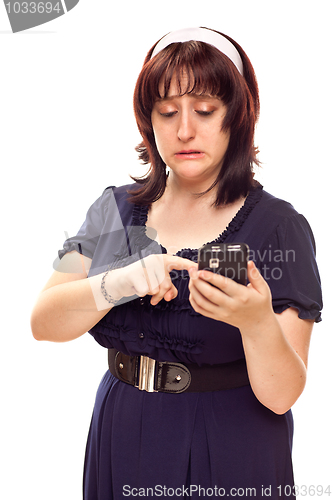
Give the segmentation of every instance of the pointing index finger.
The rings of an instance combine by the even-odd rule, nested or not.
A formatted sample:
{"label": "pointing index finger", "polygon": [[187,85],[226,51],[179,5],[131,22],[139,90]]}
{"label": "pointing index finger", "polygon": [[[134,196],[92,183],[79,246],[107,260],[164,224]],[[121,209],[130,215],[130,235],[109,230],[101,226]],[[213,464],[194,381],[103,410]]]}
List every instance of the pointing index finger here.
{"label": "pointing index finger", "polygon": [[198,264],[188,259],[177,256],[171,256],[169,257],[167,265],[168,269],[185,270],[189,271],[192,268],[197,268]]}

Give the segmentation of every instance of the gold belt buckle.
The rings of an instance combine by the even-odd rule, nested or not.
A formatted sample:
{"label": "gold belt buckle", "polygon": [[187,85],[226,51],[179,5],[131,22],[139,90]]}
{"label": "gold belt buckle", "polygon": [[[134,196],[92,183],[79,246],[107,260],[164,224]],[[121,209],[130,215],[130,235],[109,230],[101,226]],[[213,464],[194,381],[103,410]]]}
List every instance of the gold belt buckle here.
{"label": "gold belt buckle", "polygon": [[154,389],[155,381],[155,374],[156,360],[150,358],[146,356],[140,356],[140,364],[138,378],[138,384],[134,386],[140,390],[144,390],[148,392],[158,392]]}

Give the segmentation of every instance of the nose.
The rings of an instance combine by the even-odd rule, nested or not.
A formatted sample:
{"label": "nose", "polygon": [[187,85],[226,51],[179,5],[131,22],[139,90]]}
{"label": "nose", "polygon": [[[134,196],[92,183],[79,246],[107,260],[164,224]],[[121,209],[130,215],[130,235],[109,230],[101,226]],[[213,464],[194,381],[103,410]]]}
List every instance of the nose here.
{"label": "nose", "polygon": [[189,110],[182,110],[179,115],[178,130],[178,138],[183,142],[188,142],[195,137],[195,126],[193,118]]}

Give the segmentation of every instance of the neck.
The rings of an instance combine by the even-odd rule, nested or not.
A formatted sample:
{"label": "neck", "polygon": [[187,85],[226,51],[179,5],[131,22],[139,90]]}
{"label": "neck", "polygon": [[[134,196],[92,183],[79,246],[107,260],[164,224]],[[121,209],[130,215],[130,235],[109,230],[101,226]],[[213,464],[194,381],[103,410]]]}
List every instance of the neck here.
{"label": "neck", "polygon": [[185,182],[181,179],[174,175],[173,171],[170,171],[167,181],[165,195],[172,198],[174,197],[179,200],[186,202],[196,202],[200,201],[206,203],[213,204],[215,200],[216,196],[217,187],[216,186],[209,191],[205,195],[198,196],[199,194],[204,192],[209,189],[213,182],[212,180],[207,181],[198,183],[194,181],[193,182],[186,180]]}

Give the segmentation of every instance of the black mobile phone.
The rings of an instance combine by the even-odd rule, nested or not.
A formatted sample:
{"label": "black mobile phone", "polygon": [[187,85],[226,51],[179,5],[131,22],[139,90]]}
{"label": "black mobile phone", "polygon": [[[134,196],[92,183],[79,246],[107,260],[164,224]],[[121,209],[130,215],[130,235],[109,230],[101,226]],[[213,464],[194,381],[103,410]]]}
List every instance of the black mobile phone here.
{"label": "black mobile phone", "polygon": [[245,285],[247,285],[247,265],[249,253],[249,248],[247,244],[243,243],[224,243],[222,244],[215,243],[203,245],[199,250],[198,257],[198,270],[208,270],[214,273],[217,273],[232,279],[238,283]]}

